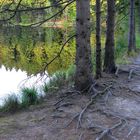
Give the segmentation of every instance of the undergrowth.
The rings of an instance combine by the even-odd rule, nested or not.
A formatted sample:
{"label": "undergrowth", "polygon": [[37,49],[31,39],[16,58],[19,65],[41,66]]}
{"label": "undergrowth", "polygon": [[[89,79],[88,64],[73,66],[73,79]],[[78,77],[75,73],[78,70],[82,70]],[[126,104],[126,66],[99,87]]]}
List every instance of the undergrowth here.
{"label": "undergrowth", "polygon": [[73,85],[74,77],[75,70],[75,66],[73,65],[69,67],[67,71],[59,71],[54,74],[50,79],[49,82],[44,84],[43,89],[45,93],[46,93],[51,90],[55,90],[61,88],[61,87],[69,85]]}

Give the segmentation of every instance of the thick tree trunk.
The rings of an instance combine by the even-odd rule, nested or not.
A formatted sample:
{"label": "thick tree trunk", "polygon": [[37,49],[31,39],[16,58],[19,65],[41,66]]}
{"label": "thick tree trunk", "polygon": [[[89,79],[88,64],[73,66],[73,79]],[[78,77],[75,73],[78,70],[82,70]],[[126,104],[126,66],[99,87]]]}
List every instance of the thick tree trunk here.
{"label": "thick tree trunk", "polygon": [[108,73],[114,73],[116,69],[114,55],[114,33],[115,17],[115,0],[107,0],[107,27],[106,38],[105,51],[104,66],[104,71]]}
{"label": "thick tree trunk", "polygon": [[134,11],[135,5],[134,7],[135,3],[135,0],[130,0],[130,11],[129,26],[129,31],[128,46],[128,54],[133,50],[137,49],[136,48],[135,39],[135,13],[134,15],[135,11],[134,13],[135,9]]}
{"label": "thick tree trunk", "polygon": [[101,66],[102,68],[101,57],[101,13],[100,0],[96,0],[96,78],[100,78],[101,77],[101,73],[102,69]]}
{"label": "thick tree trunk", "polygon": [[76,66],[75,83],[75,87],[79,90],[83,90],[89,87],[93,84],[92,66],[91,60],[91,56],[90,39],[90,0],[76,0],[76,8],[77,12],[76,19]]}

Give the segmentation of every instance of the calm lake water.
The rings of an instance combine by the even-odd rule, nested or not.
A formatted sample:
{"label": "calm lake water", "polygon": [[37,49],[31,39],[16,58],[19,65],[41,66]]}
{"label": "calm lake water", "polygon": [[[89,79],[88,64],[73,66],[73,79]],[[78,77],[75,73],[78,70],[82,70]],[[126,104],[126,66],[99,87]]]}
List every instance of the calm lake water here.
{"label": "calm lake water", "polygon": [[[35,86],[36,87],[43,85],[43,83],[48,81],[48,78],[46,76],[42,77],[40,73],[44,67],[46,63],[50,61],[53,57],[57,55],[57,54],[61,48],[62,44],[66,41],[69,35],[69,34],[73,34],[71,30],[65,29],[43,28],[35,28],[7,27],[1,27],[0,38],[0,103],[1,105],[2,101],[7,95],[15,93],[15,94],[19,94],[20,89],[24,86],[29,87]],[[66,69],[74,62],[75,52],[75,40],[71,40],[65,47],[60,57],[56,60],[47,68],[47,72],[50,76],[55,72],[59,70]]]}

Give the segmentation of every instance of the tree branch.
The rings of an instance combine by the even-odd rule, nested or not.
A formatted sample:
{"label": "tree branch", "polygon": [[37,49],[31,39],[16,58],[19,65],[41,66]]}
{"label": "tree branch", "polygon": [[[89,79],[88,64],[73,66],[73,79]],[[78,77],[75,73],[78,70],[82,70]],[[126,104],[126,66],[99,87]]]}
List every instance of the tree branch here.
{"label": "tree branch", "polygon": [[62,46],[60,50],[54,58],[47,63],[46,64],[44,68],[44,73],[45,71],[48,66],[49,65],[60,56],[65,46],[70,40],[76,36],[77,35],[73,35],[67,39]]}

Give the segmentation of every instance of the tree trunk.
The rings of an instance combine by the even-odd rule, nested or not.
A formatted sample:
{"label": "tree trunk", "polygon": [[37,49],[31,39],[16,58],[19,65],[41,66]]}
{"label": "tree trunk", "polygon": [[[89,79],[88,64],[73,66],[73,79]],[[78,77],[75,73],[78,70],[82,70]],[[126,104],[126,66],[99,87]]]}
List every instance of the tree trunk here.
{"label": "tree trunk", "polygon": [[129,21],[129,31],[128,46],[128,54],[133,50],[137,49],[136,48],[135,39],[135,13],[134,15],[135,11],[134,13],[135,9],[134,11],[135,6],[133,5],[135,5],[135,1],[134,0],[130,0],[130,12],[129,16],[130,14]]}
{"label": "tree trunk", "polygon": [[115,0],[107,0],[107,25],[106,38],[105,51],[104,66],[104,71],[108,73],[114,73],[116,69],[114,55],[114,34],[115,18]]}
{"label": "tree trunk", "polygon": [[96,0],[96,78],[100,78],[101,76],[102,67],[101,69],[102,66],[101,59],[101,6],[100,8],[101,4],[100,6],[100,0]]}
{"label": "tree trunk", "polygon": [[81,90],[79,91],[86,89],[92,85],[93,83],[93,79],[91,58],[90,38],[90,0],[76,0],[76,8],[77,12],[76,19],[76,68],[75,81],[75,85],[76,89]]}

